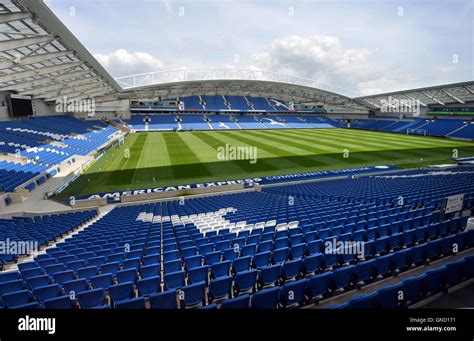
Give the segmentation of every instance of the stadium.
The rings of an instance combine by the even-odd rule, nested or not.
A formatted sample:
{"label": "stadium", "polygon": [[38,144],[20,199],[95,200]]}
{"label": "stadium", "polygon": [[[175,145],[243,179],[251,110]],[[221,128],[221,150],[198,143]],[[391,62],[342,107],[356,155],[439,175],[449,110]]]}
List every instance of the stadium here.
{"label": "stadium", "polygon": [[146,310],[199,308],[207,310],[252,309],[348,310],[454,309],[474,307],[474,145],[474,80],[361,95],[343,87],[289,73],[228,66],[162,70],[117,77],[112,75],[42,0],[2,0],[0,6],[0,309],[7,316],[15,309],[131,309]]}

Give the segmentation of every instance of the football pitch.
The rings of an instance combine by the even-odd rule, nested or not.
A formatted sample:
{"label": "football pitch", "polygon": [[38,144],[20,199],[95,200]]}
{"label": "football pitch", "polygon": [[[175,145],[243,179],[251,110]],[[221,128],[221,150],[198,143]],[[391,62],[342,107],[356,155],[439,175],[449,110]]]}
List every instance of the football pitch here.
{"label": "football pitch", "polygon": [[112,147],[81,176],[62,192],[59,199],[103,192],[215,181],[232,180],[263,176],[389,164],[405,167],[411,167],[429,164],[450,163],[456,149],[459,157],[474,156],[474,143],[429,137],[380,132],[346,129],[283,129],[276,130],[213,131],[175,132],[149,132],[129,134],[123,145]]}

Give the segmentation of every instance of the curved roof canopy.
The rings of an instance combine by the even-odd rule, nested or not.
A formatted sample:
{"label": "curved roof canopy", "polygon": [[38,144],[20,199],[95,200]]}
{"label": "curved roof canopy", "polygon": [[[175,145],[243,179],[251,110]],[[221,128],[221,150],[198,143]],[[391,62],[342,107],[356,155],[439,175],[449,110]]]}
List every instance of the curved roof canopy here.
{"label": "curved roof canopy", "polygon": [[29,95],[49,101],[66,95],[69,99],[110,94],[121,90],[117,83],[42,1],[34,0],[2,0],[0,4],[0,91],[14,91],[24,95]]}
{"label": "curved roof canopy", "polygon": [[474,81],[457,83],[429,87],[400,91],[392,92],[353,98],[361,103],[364,103],[374,109],[379,109],[384,101],[386,103],[392,99],[410,101],[416,101],[423,106],[436,106],[452,104],[465,104],[469,102],[474,102]]}
{"label": "curved roof canopy", "polygon": [[315,81],[298,77],[270,72],[252,70],[213,68],[205,69],[177,70],[141,74],[116,79],[125,89],[119,94],[119,98],[143,99],[148,98],[173,98],[196,95],[229,95],[252,96],[271,97],[298,103],[322,103],[340,106],[349,106],[354,109],[367,110],[367,104],[361,105],[349,97],[351,91]]}

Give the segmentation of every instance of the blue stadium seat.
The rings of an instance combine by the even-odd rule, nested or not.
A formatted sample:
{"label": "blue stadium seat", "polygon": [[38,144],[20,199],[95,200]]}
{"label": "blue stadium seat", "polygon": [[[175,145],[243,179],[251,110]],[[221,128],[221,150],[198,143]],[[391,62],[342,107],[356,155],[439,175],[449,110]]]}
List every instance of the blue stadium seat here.
{"label": "blue stadium seat", "polygon": [[229,276],[221,277],[211,280],[209,284],[209,300],[212,302],[219,300],[226,299],[230,297],[232,286],[233,278]]}
{"label": "blue stadium seat", "polygon": [[293,280],[299,277],[301,271],[302,265],[302,260],[298,259],[299,260],[293,260],[284,262],[281,267],[280,272],[280,276],[282,281],[284,282]]}
{"label": "blue stadium seat", "polygon": [[91,267],[86,267],[78,269],[76,272],[79,277],[84,278],[88,280],[90,280],[92,277],[97,275],[97,267],[93,266],[89,266]]}
{"label": "blue stadium seat", "polygon": [[141,279],[136,282],[138,290],[140,296],[149,296],[153,294],[161,291],[161,287],[160,283],[161,279],[159,275],[154,277],[149,277]]}
{"label": "blue stadium seat", "polygon": [[447,256],[452,254],[455,247],[456,241],[456,237],[455,235],[451,235],[451,236],[446,237],[441,240],[440,245],[441,253],[444,255],[442,256]]}
{"label": "blue stadium seat", "polygon": [[164,262],[175,261],[179,259],[180,259],[180,254],[178,250],[171,250],[173,251],[164,252],[163,255],[163,260]]}
{"label": "blue stadium seat", "polygon": [[[140,264],[141,260],[141,259],[137,257],[138,258],[126,259],[122,264],[122,268],[123,270],[132,269],[137,270]],[[88,263],[90,264],[89,261]]]}
{"label": "blue stadium seat", "polygon": [[[16,271],[12,271],[10,272],[6,272],[0,273],[0,284],[7,282],[9,282],[21,279],[22,275],[24,279],[34,277],[41,275],[43,275],[43,273],[34,274],[36,275],[34,276],[25,276],[24,273],[26,271],[22,271],[20,276],[20,273]],[[28,268],[24,270],[30,270],[32,269],[28,267]],[[39,269],[40,271],[42,270],[40,269]]]}
{"label": "blue stadium seat", "polygon": [[275,264],[282,263],[287,260],[288,256],[289,250],[288,246],[283,248],[275,249],[272,253],[272,262]]}
{"label": "blue stadium seat", "polygon": [[179,260],[176,260],[168,261],[163,264],[163,268],[165,273],[170,273],[180,271],[182,270],[182,267],[181,260],[177,259]]}
{"label": "blue stadium seat", "polygon": [[242,293],[253,292],[255,289],[255,287],[257,279],[258,271],[256,270],[250,270],[248,271],[243,271],[236,274],[235,279],[234,288],[234,292],[236,296],[242,294]]}
{"label": "blue stadium seat", "polygon": [[146,278],[155,277],[160,275],[160,266],[159,262],[154,264],[141,266],[139,271],[141,275],[142,278]]}
{"label": "blue stadium seat", "polygon": [[[20,271],[21,272],[24,270],[36,268],[40,267],[39,266],[35,261],[31,261],[29,262],[17,263],[18,268]],[[16,277],[13,279],[17,279],[19,275],[18,272],[14,271],[15,272],[5,272],[4,275],[6,274],[8,276],[9,273],[11,277],[13,273],[14,274],[16,274],[12,276]],[[3,278],[2,274],[0,274],[0,282],[2,282],[2,278]]]}
{"label": "blue stadium seat", "polygon": [[410,305],[419,301],[425,294],[424,285],[427,275],[423,274],[418,276],[408,278],[401,283],[403,284],[404,300],[406,305]]}
{"label": "blue stadium seat", "polygon": [[226,277],[229,275],[232,262],[230,261],[223,261],[216,263],[211,266],[211,277],[213,278],[217,278]]}
{"label": "blue stadium seat", "polygon": [[197,255],[198,251],[197,247],[193,246],[189,247],[183,248],[181,250],[181,254],[183,258],[187,259],[189,258]]}
{"label": "blue stadium seat", "polygon": [[464,275],[463,271],[465,259],[459,259],[455,261],[447,264],[446,265],[445,280],[448,286],[450,287],[454,286],[458,284],[462,281],[464,280]]}
{"label": "blue stadium seat", "polygon": [[336,254],[333,254],[327,253],[323,255],[323,259],[324,265],[326,268],[331,268],[335,267],[338,263],[339,261],[340,255]]}
{"label": "blue stadium seat", "polygon": [[362,285],[369,283],[372,279],[375,273],[375,265],[376,261],[375,259],[371,259],[371,260],[364,261],[357,264],[356,263],[354,271],[357,279],[357,284]]}
{"label": "blue stadium seat", "polygon": [[241,249],[241,255],[244,256],[253,256],[255,253],[257,249],[257,244],[251,244],[249,245],[244,245]]}
{"label": "blue stadium seat", "polygon": [[[33,269],[28,269],[21,272],[21,276],[25,279],[32,278],[30,277],[35,277],[43,275],[45,275],[45,272],[40,268],[31,268]],[[19,273],[18,275],[15,276],[19,276]]]}
{"label": "blue stadium seat", "polygon": [[428,238],[428,229],[425,227],[419,227],[415,229],[415,238],[418,244],[419,243],[424,243]]}
{"label": "blue stadium seat", "polygon": [[304,243],[300,243],[291,247],[289,250],[289,255],[292,260],[299,259],[301,259],[304,255],[305,249],[305,245]]}
{"label": "blue stadium seat", "polygon": [[251,261],[252,257],[250,256],[245,256],[247,257],[242,257],[234,259],[232,266],[232,269],[234,273],[238,273],[240,272],[247,271],[250,269]]}
{"label": "blue stadium seat", "polygon": [[272,249],[273,245],[273,241],[271,240],[268,241],[260,242],[258,246],[258,252],[262,253],[266,252],[270,252]]}
{"label": "blue stadium seat", "polygon": [[63,283],[63,288],[67,296],[68,295],[72,292],[76,293],[78,293],[89,289],[87,280],[83,279],[75,279],[77,280],[70,281]]}
{"label": "blue stadium seat", "polygon": [[306,246],[305,251],[305,253],[308,255],[319,254],[321,251],[322,240],[318,240],[320,239],[309,242]]}
{"label": "blue stadium seat", "polygon": [[351,300],[347,302],[347,309],[376,309],[377,307],[377,300],[378,296],[377,292],[371,292],[373,293],[359,295],[352,298],[351,299]]}
{"label": "blue stadium seat", "polygon": [[107,258],[107,263],[116,263],[114,262],[123,263],[121,262],[125,259],[125,255],[126,256],[124,252],[117,252],[119,253],[110,254]]}
{"label": "blue stadium seat", "polygon": [[390,237],[383,237],[374,240],[375,253],[380,254],[385,254],[387,250],[388,252],[389,246],[389,241]]}
{"label": "blue stadium seat", "polygon": [[378,307],[385,309],[395,309],[400,305],[403,298],[403,284],[399,283],[394,285],[388,286],[382,288],[377,291],[377,297]]}
{"label": "blue stadium seat", "polygon": [[316,301],[325,296],[329,293],[332,286],[332,278],[333,274],[330,272],[326,272],[310,277],[307,282],[307,288],[308,296],[311,300]]}
{"label": "blue stadium seat", "polygon": [[169,273],[164,275],[164,280],[165,288],[166,290],[173,289],[177,289],[185,285],[185,272],[183,271],[179,271],[177,272]]}
{"label": "blue stadium seat", "polygon": [[68,270],[66,271],[58,272],[53,275],[54,280],[55,282],[60,284],[64,284],[64,282],[70,281],[75,279],[75,274],[72,270]]}
{"label": "blue stadium seat", "polygon": [[468,256],[464,258],[465,260],[464,264],[463,265],[463,271],[467,279],[474,278],[474,255],[472,256]]}
{"label": "blue stadium seat", "polygon": [[250,296],[248,295],[243,295],[238,297],[237,297],[223,301],[220,307],[222,309],[249,309],[250,307]]}
{"label": "blue stadium seat", "polygon": [[252,295],[251,300],[251,307],[255,309],[275,309],[278,307],[279,299],[280,287],[273,287],[259,291]]}
{"label": "blue stadium seat", "polygon": [[265,267],[259,269],[259,280],[258,278],[259,287],[263,288],[263,287],[275,285],[279,279],[281,266],[280,264],[275,264],[277,265],[273,265]]}
{"label": "blue stadium seat", "polygon": [[100,268],[100,272],[104,274],[108,274],[107,273],[111,274],[115,276],[115,275],[120,268],[120,263],[116,262],[110,262],[112,263],[108,263],[102,264],[102,266]]}
{"label": "blue stadium seat", "polygon": [[414,245],[415,235],[415,230],[409,230],[411,231],[406,231],[402,234],[402,238],[403,244],[407,247],[413,246]]}
{"label": "blue stadium seat", "polygon": [[[221,261],[222,253],[223,252],[217,251],[216,252],[212,252],[205,255],[204,258],[206,262],[206,264],[211,265],[213,265],[220,262]],[[234,249],[230,249],[233,254],[235,255]]]}
{"label": "blue stadium seat", "polygon": [[300,306],[303,302],[305,298],[305,294],[307,279],[302,279],[300,280],[286,283],[281,287],[279,295],[279,300],[284,308],[290,308]]}
{"label": "blue stadium seat", "polygon": [[206,284],[208,283],[210,266],[206,265],[200,267],[194,268],[188,271],[188,278],[191,283],[205,282]]}
{"label": "blue stadium seat", "polygon": [[303,261],[302,268],[303,273],[307,276],[311,275],[316,273],[320,271],[322,259],[322,254],[318,253],[320,254],[315,254],[305,257]]}
{"label": "blue stadium seat", "polygon": [[4,282],[0,284],[0,296],[6,294],[26,289],[26,285],[24,281],[20,279],[16,280],[13,280],[8,282]]}
{"label": "blue stadium seat", "polygon": [[183,300],[183,308],[195,307],[204,305],[205,301],[205,294],[206,284],[203,282],[200,283],[197,283],[186,286],[181,289],[181,293],[178,296],[182,295],[184,299]]}
{"label": "blue stadium seat", "polygon": [[388,255],[380,256],[375,258],[375,268],[378,276],[385,277],[391,274],[393,261],[393,254],[386,254]]}
{"label": "blue stadium seat", "polygon": [[32,293],[28,290],[19,290],[21,291],[17,291],[2,295],[2,300],[6,307],[9,308],[31,308],[30,304],[34,302],[34,297]]}
{"label": "blue stadium seat", "polygon": [[403,243],[403,234],[401,233],[396,233],[394,234],[393,234],[389,237],[388,242],[389,248],[393,251],[399,250],[401,246]]}
{"label": "blue stadium seat", "polygon": [[70,299],[70,297],[66,295],[67,296],[61,296],[44,301],[44,307],[47,309],[75,309],[76,307],[76,303],[75,301]]}
{"label": "blue stadium seat", "polygon": [[438,259],[441,253],[440,246],[440,240],[432,240],[434,241],[429,241],[426,245],[426,253],[427,259],[428,261],[432,261]]}
{"label": "blue stadium seat", "polygon": [[32,290],[39,287],[48,285],[52,284],[52,280],[50,276],[46,275],[41,275],[43,276],[32,277],[26,280],[28,287]]}
{"label": "blue stadium seat", "polygon": [[115,308],[120,309],[145,309],[145,301],[143,297],[137,297],[139,298],[134,298],[115,303]]}
{"label": "blue stadium seat", "polygon": [[77,298],[79,303],[82,308],[87,309],[98,308],[102,308],[106,307],[105,302],[105,294],[103,289],[92,289],[94,290],[90,290],[82,292],[77,294]]}
{"label": "blue stadium seat", "polygon": [[409,255],[411,262],[415,264],[416,265],[420,265],[425,263],[427,258],[426,250],[428,245],[424,244],[420,244],[422,245],[417,245],[411,248],[410,251]]}
{"label": "blue stadium seat", "polygon": [[100,256],[98,257],[94,257],[87,260],[88,265],[93,266],[99,267],[103,265],[106,261],[106,259],[104,256]]}
{"label": "blue stadium seat", "polygon": [[186,258],[185,259],[185,265],[188,270],[202,266],[202,263],[203,259],[201,255],[196,255]]}
{"label": "blue stadium seat", "polygon": [[446,270],[446,266],[442,266],[442,267],[436,269],[430,270],[429,270],[425,273],[426,277],[424,282],[424,286],[428,295],[433,295],[440,292],[445,288],[446,284],[444,276],[444,274]]}
{"label": "blue stadium seat", "polygon": [[[287,248],[289,243],[289,240],[287,236],[279,238],[275,237],[275,238],[273,246],[274,249],[278,249]],[[279,231],[282,232],[284,231]]]}
{"label": "blue stadium seat", "polygon": [[152,309],[176,309],[177,305],[176,296],[176,291],[177,290],[173,289],[172,290],[168,290],[164,292],[151,295],[149,299],[150,301],[150,305]]}
{"label": "blue stadium seat", "polygon": [[154,265],[158,264],[161,262],[161,258],[160,254],[151,254],[143,257],[143,262],[145,266]]}
{"label": "blue stadium seat", "polygon": [[122,283],[129,282],[135,283],[137,279],[137,270],[135,269],[130,269],[126,270],[117,271],[116,274],[116,275],[118,282],[118,283]]}
{"label": "blue stadium seat", "polygon": [[254,255],[252,259],[253,267],[258,269],[260,268],[268,265],[270,261],[271,257],[271,252],[261,252],[263,253],[258,253]]}
{"label": "blue stadium seat", "polygon": [[217,310],[217,305],[212,303],[210,304],[208,304],[201,308],[201,309],[210,310]]}
{"label": "blue stadium seat", "polygon": [[133,282],[122,282],[122,283],[110,286],[107,290],[114,304],[121,301],[131,299],[134,297],[134,286]]}
{"label": "blue stadium seat", "polygon": [[405,270],[406,269],[411,265],[409,255],[411,251],[410,249],[404,249],[393,253],[393,264],[395,269],[400,272]]}
{"label": "blue stadium seat", "polygon": [[57,284],[51,284],[53,285],[49,285],[37,288],[33,290],[33,294],[40,302],[44,303],[44,301],[50,299],[58,297],[62,295],[62,288]]}
{"label": "blue stadium seat", "polygon": [[[222,254],[224,260],[232,261],[238,257],[238,249],[234,248],[228,248],[223,251]],[[215,263],[220,261],[220,255],[219,258],[214,261],[214,263],[209,263],[206,259],[206,263],[211,265]]]}
{"label": "blue stadium seat", "polygon": [[351,266],[347,266],[334,270],[333,275],[334,286],[335,290],[342,289],[346,289],[352,286],[354,274],[355,267],[356,266],[352,265]]}

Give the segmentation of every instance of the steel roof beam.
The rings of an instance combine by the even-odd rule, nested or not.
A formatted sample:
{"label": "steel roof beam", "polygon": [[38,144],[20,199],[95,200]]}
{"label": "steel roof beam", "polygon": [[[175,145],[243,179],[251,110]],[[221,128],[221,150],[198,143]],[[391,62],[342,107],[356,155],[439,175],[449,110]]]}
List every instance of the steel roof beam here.
{"label": "steel roof beam", "polygon": [[12,81],[32,77],[47,74],[60,71],[74,67],[84,64],[81,60],[80,62],[73,62],[60,64],[41,68],[37,68],[33,70],[24,71],[20,72],[16,72],[6,75],[0,77],[0,83]]}
{"label": "steel roof beam", "polygon": [[423,93],[422,91],[422,94],[434,101],[441,105],[445,105],[446,104],[436,98],[435,96],[431,95],[424,91]]}
{"label": "steel roof beam", "polygon": [[3,23],[28,19],[32,17],[30,13],[28,12],[13,12],[11,13],[4,13],[0,14],[0,22]]}
{"label": "steel roof beam", "polygon": [[21,57],[17,60],[13,59],[9,62],[0,62],[0,69],[6,69],[18,66],[39,63],[52,59],[62,57],[72,53],[72,51],[62,51],[58,52],[44,53],[42,54],[34,55],[22,58]]}
{"label": "steel roof beam", "polygon": [[443,92],[450,97],[455,100],[462,104],[465,104],[465,102],[460,99],[446,90],[444,89],[442,89]]}
{"label": "steel roof beam", "polygon": [[18,49],[19,48],[37,44],[53,41],[55,38],[51,36],[43,35],[44,36],[39,36],[17,39],[15,39],[0,41],[0,52],[1,52]]}

